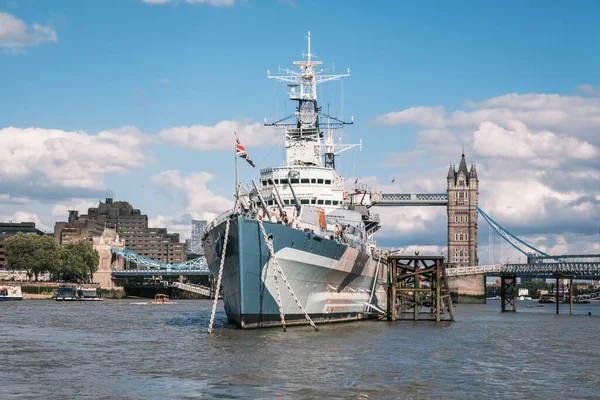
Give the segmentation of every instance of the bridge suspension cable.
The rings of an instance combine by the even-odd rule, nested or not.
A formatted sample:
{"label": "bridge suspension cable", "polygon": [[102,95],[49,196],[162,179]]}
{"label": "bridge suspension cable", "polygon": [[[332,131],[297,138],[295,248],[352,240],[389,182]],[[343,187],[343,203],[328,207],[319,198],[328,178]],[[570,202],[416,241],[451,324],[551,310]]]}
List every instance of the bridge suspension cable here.
{"label": "bridge suspension cable", "polygon": [[529,258],[536,260],[538,263],[543,261],[538,258],[547,257],[552,257],[547,254],[526,243],[517,237],[512,234],[501,226],[496,222],[489,216],[478,206],[475,207],[480,214],[497,233],[513,247],[520,252]]}

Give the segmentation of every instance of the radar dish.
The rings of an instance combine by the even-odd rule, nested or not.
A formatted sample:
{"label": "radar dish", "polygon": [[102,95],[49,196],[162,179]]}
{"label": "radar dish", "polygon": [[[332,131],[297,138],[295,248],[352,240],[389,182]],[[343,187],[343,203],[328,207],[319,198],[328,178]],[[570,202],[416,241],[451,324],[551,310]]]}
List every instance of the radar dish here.
{"label": "radar dish", "polygon": [[308,101],[303,102],[300,108],[300,121],[302,124],[307,126],[312,125],[316,122],[316,115],[314,106],[312,102]]}

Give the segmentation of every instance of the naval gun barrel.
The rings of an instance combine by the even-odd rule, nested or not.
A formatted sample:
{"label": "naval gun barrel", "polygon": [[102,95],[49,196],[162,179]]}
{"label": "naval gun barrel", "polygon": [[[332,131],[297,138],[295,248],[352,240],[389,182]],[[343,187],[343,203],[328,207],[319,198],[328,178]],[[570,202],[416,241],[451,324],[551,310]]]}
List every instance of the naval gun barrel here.
{"label": "naval gun barrel", "polygon": [[271,179],[269,179],[269,182],[274,185],[273,186],[275,190],[276,195],[275,198],[277,204],[280,211],[280,214],[283,215],[284,211],[281,198],[277,187]]}
{"label": "naval gun barrel", "polygon": [[265,215],[269,215],[269,212],[266,203],[259,190],[255,181],[253,179],[252,181],[253,185],[256,190],[262,207],[265,212]]}
{"label": "naval gun barrel", "polygon": [[294,199],[295,204],[298,215],[300,211],[300,204],[295,192],[295,191],[291,183],[292,182],[288,182],[289,187],[291,192]]}

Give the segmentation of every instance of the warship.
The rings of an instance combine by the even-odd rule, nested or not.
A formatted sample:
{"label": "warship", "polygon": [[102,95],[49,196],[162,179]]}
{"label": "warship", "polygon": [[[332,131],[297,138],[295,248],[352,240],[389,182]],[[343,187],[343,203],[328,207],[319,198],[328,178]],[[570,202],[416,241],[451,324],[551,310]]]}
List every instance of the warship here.
{"label": "warship", "polygon": [[[317,100],[317,85],[349,76],[350,70],[341,75],[329,74],[311,52],[310,31],[308,35],[308,50],[301,61],[293,62],[300,70],[280,69],[282,75],[267,74],[268,78],[287,83],[289,98],[296,103],[295,112],[279,121],[265,124],[285,131],[286,160],[282,165],[260,169],[260,180],[244,190],[238,184],[236,163],[236,200],[234,208],[223,213],[208,224],[201,239],[208,267],[222,289],[224,307],[229,321],[244,329],[286,325],[354,321],[381,314],[387,300],[384,287],[387,277],[385,255],[376,245],[373,235],[380,227],[379,216],[371,213],[364,201],[366,195],[371,203],[375,194],[357,188],[347,191],[344,179],[336,169],[336,157],[344,151],[363,144],[342,144],[334,139],[333,132],[353,123],[325,114]],[[235,141],[236,161],[240,158],[255,166],[237,135]]]}

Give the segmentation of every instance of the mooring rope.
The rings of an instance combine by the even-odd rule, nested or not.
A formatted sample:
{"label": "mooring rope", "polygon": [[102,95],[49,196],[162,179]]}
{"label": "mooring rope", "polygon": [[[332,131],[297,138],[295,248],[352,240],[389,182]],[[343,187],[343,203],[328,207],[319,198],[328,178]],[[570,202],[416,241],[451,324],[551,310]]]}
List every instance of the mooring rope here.
{"label": "mooring rope", "polygon": [[228,240],[228,236],[231,218],[231,215],[227,220],[226,224],[225,235],[224,243],[221,256],[220,264],[214,299],[211,316],[207,333],[211,333],[213,325],[220,290],[221,282],[224,266],[226,252]]}
{"label": "mooring rope", "polygon": [[[318,331],[318,329],[313,321],[296,296],[289,283],[275,255],[272,242],[268,237],[262,221],[259,218],[258,222],[268,247],[271,257],[276,268],[275,274],[278,272],[281,276],[290,294],[304,315],[307,320],[315,330]],[[280,310],[283,322],[283,315],[282,306],[280,302]],[[285,324],[284,327],[285,330]]]}

